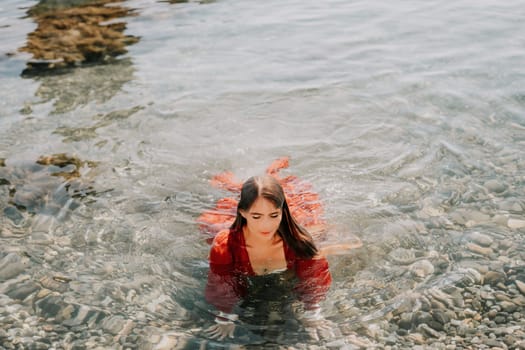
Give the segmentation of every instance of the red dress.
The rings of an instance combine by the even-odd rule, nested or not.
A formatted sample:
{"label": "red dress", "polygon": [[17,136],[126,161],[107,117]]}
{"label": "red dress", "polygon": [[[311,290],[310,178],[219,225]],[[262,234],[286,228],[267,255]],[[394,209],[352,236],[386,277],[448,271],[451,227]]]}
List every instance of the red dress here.
{"label": "red dress", "polygon": [[[205,293],[206,300],[220,311],[231,313],[234,306],[247,295],[248,287],[248,277],[256,275],[251,266],[243,234],[239,232],[230,230],[221,232],[215,236],[209,257],[210,268]],[[298,299],[304,303],[306,309],[312,309],[324,298],[331,284],[331,277],[327,260],[323,258],[307,259],[297,257],[290,247],[283,243],[287,268],[295,273],[296,281],[291,293],[295,293]]]}

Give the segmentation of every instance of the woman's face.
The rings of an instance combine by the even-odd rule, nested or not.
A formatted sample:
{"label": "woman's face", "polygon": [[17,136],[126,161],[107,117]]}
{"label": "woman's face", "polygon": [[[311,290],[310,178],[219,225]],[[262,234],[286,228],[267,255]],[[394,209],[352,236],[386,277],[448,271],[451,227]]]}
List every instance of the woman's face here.
{"label": "woman's face", "polygon": [[270,239],[274,237],[280,225],[282,217],[282,209],[276,207],[274,203],[262,197],[258,197],[250,208],[246,211],[241,210],[240,213],[246,220],[248,233],[254,236],[254,238],[263,239],[267,238]]}

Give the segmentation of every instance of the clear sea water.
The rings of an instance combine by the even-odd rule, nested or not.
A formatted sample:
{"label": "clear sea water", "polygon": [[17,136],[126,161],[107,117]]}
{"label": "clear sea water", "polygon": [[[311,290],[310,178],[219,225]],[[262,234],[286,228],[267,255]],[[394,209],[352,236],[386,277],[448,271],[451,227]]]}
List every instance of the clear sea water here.
{"label": "clear sea water", "polygon": [[[396,248],[414,249],[420,257],[440,255],[453,261],[464,237],[473,232],[512,240],[524,230],[508,224],[508,219],[522,220],[525,206],[525,73],[524,1],[396,1],[302,0],[274,1],[231,0],[177,2],[146,0],[121,1],[112,5],[130,9],[130,15],[115,20],[127,23],[124,33],[140,39],[122,54],[104,63],[84,65],[54,73],[23,74],[32,55],[20,51],[38,23],[27,11],[38,5],[53,5],[53,1],[3,0],[0,6],[0,155],[9,167],[24,167],[44,155],[65,153],[98,163],[96,168],[84,168],[82,174],[101,194],[81,203],[67,219],[54,218],[46,233],[55,240],[48,248],[31,247],[31,236],[44,213],[26,217],[28,232],[23,239],[2,238],[2,247],[53,250],[56,244],[66,251],[39,268],[44,273],[71,275],[73,288],[68,297],[134,318],[142,311],[174,331],[187,332],[187,322],[177,330],[177,320],[188,320],[192,302],[202,299],[208,247],[194,220],[226,193],[209,186],[212,175],[229,170],[240,179],[263,172],[274,158],[290,156],[289,173],[311,182],[324,201],[327,221],[334,227],[334,241],[355,234],[365,243],[363,249],[329,259],[334,269],[334,285],[325,307],[327,316],[335,315],[335,305],[347,304],[374,320],[375,313],[417,287],[412,284],[396,285],[385,271],[394,265],[388,254]],[[135,280],[147,285],[136,298],[117,307],[95,292],[108,284],[129,285]],[[440,277],[437,272],[416,284],[422,290]],[[365,305],[356,302],[359,291],[376,301]],[[458,269],[462,261],[454,261],[448,270]],[[172,307],[156,307],[155,301]],[[195,328],[207,322],[195,320]]]}

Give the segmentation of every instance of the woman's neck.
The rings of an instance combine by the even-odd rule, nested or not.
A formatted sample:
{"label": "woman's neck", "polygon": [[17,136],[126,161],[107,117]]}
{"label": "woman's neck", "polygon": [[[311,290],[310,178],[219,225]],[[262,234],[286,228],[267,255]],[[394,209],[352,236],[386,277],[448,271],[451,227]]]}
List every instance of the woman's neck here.
{"label": "woman's neck", "polygon": [[274,245],[279,244],[282,240],[277,232],[273,234],[271,238],[263,237],[258,237],[250,232],[248,228],[245,225],[242,230],[242,234],[244,235],[244,239],[246,246],[251,247],[262,247],[266,246],[270,247]]}
{"label": "woman's neck", "polygon": [[259,239],[254,235],[250,235],[250,231],[245,228],[243,230],[244,241],[251,267],[251,268],[256,275],[263,275],[270,272],[286,270],[287,264],[283,241],[277,233],[271,238],[263,239]]}

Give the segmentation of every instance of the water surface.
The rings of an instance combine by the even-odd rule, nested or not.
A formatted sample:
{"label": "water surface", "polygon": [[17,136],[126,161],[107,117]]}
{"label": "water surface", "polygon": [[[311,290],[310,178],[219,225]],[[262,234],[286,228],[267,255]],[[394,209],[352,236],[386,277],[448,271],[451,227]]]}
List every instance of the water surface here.
{"label": "water surface", "polygon": [[[52,1],[6,1],[2,2],[0,14],[0,76],[3,87],[0,100],[0,158],[5,158],[5,171],[21,171],[19,187],[33,183],[30,167],[40,156],[64,153],[98,165],[81,167],[81,179],[99,193],[76,199],[78,207],[60,201],[58,211],[38,209],[2,219],[2,227],[21,231],[17,237],[2,237],[2,252],[23,251],[38,258],[23,272],[34,279],[46,275],[68,275],[72,280],[64,298],[137,321],[140,327],[154,327],[158,331],[188,333],[211,322],[193,306],[202,298],[208,247],[194,220],[226,193],[212,188],[208,182],[215,173],[231,170],[241,179],[262,172],[271,161],[284,155],[292,157],[289,172],[311,182],[324,201],[327,221],[333,226],[334,241],[355,234],[365,243],[363,248],[342,257],[331,257],[335,282],[323,311],[342,327],[358,316],[381,325],[387,312],[409,296],[448,283],[470,266],[523,265],[524,257],[500,241],[523,248],[525,112],[525,45],[521,34],[524,11],[521,1],[458,1],[453,3],[404,1],[395,4],[382,1],[253,1],[229,0],[198,2],[131,0],[112,3],[125,10],[107,23],[125,23],[119,35],[135,38],[124,46],[125,52],[57,69],[42,69],[32,52],[21,52],[42,21],[38,11],[60,11]],[[417,260],[429,260],[435,268],[431,274],[417,277],[397,255],[416,253]],[[472,232],[492,237],[492,254],[484,255],[467,247]],[[1,209],[11,206],[7,186],[2,186]],[[69,9],[96,3],[87,1],[69,1]],[[42,188],[53,193],[58,185]]]}

